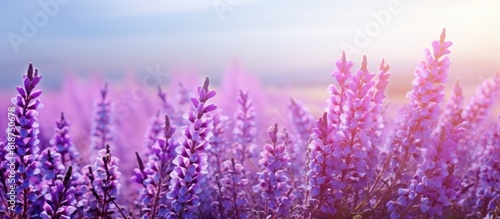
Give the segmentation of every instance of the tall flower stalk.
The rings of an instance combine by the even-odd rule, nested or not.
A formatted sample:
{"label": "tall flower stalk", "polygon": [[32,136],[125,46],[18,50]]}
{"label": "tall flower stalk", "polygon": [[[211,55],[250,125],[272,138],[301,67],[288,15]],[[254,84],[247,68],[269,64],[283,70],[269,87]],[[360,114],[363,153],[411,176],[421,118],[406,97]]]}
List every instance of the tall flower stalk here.
{"label": "tall flower stalk", "polygon": [[113,139],[112,134],[112,130],[111,123],[112,125],[111,114],[111,103],[108,99],[108,84],[107,82],[100,91],[100,100],[96,103],[95,108],[95,117],[92,130],[92,139],[91,143],[94,150],[98,151],[102,149],[105,149],[107,144],[110,144]]}
{"label": "tall flower stalk", "polygon": [[17,194],[20,194],[20,199],[19,208],[15,210],[19,218],[27,218],[33,203],[36,199],[37,193],[35,186],[31,183],[34,179],[35,175],[39,174],[37,155],[39,151],[39,145],[40,141],[38,137],[39,132],[38,115],[38,109],[42,107],[39,97],[43,92],[35,89],[41,79],[37,69],[33,70],[33,67],[30,63],[27,72],[23,77],[24,81],[22,88],[21,86],[17,86],[18,95],[12,99],[15,109],[14,113],[15,115],[15,130],[12,132],[15,137],[16,153],[18,157],[17,164],[18,176],[16,184],[17,190]]}
{"label": "tall flower stalk", "polygon": [[299,103],[292,98],[290,100],[290,104],[288,105],[289,113],[289,117],[292,122],[297,133],[302,141],[302,142],[305,146],[307,144],[312,133],[312,129],[314,126],[314,120],[311,114],[305,109],[303,105]]}
{"label": "tall flower stalk", "polygon": [[200,205],[200,201],[198,196],[202,191],[200,184],[204,179],[203,175],[208,174],[207,151],[211,148],[210,141],[212,136],[213,122],[206,114],[218,108],[213,104],[207,104],[207,101],[215,96],[216,92],[209,89],[209,79],[205,78],[203,87],[198,87],[197,97],[190,99],[194,107],[184,117],[189,121],[189,125],[181,128],[182,135],[179,140],[179,145],[176,149],[177,155],[173,162],[174,168],[170,175],[171,179],[169,188],[170,192],[167,194],[167,198],[171,199],[172,211],[168,214],[167,218],[195,218],[196,211],[196,207]]}
{"label": "tall flower stalk", "polygon": [[260,194],[265,205],[264,210],[264,217],[267,217],[271,215],[282,217],[287,215],[290,213],[294,198],[293,194],[291,194],[291,186],[287,171],[291,164],[289,156],[287,152],[286,146],[283,142],[278,144],[278,127],[276,123],[275,125],[270,127],[268,131],[270,142],[264,145],[263,151],[261,153],[261,159],[258,161],[261,167],[261,171],[257,173],[258,177],[258,184],[252,187],[254,192]]}
{"label": "tall flower stalk", "polygon": [[75,162],[77,162],[80,155],[73,142],[69,134],[69,130],[71,125],[65,118],[63,113],[61,113],[60,120],[56,122],[56,126],[54,135],[50,142],[52,149],[57,152],[61,155],[61,161],[64,166],[75,165]]}
{"label": "tall flower stalk", "polygon": [[121,177],[121,173],[118,169],[118,158],[111,155],[110,145],[107,145],[105,149],[99,149],[97,157],[93,165],[88,165],[82,169],[83,173],[86,177],[87,185],[89,190],[85,197],[84,201],[86,202],[85,208],[86,208],[87,217],[93,218],[106,219],[114,216],[117,209],[123,217],[124,214],[115,201],[118,196],[120,188],[119,178]]}
{"label": "tall flower stalk", "polygon": [[256,142],[256,137],[257,133],[255,117],[255,110],[252,102],[249,96],[249,91],[244,92],[241,90],[239,90],[239,95],[237,99],[238,104],[238,108],[236,112],[235,111],[235,116],[234,139],[237,144],[235,154],[238,162],[244,165],[252,158],[255,156]]}
{"label": "tall flower stalk", "polygon": [[[385,174],[385,170],[389,170],[391,174],[391,180],[385,193],[378,201],[373,208],[377,209],[381,205],[385,205],[393,192],[398,190],[403,185],[407,185],[416,169],[412,168],[410,164],[414,164],[422,161],[422,155],[421,148],[431,144],[430,136],[432,135],[433,129],[428,128],[438,124],[440,104],[442,103],[444,96],[443,90],[448,74],[450,65],[450,61],[447,54],[451,53],[448,48],[453,44],[445,39],[445,28],[443,30],[439,40],[432,43],[433,51],[425,49],[425,60],[420,63],[415,70],[415,74],[416,78],[412,81],[413,88],[406,96],[411,100],[406,107],[412,111],[407,111],[401,118],[401,122],[404,126],[397,130],[394,138],[392,142],[392,148],[388,160],[384,164],[383,170],[380,174]],[[378,175],[376,182],[382,177]]]}
{"label": "tall flower stalk", "polygon": [[165,120],[163,128],[164,138],[157,138],[157,143],[152,146],[152,155],[145,164],[139,155],[136,151],[136,156],[140,167],[134,169],[134,175],[131,180],[144,186],[139,197],[139,204],[143,206],[142,213],[142,218],[146,219],[147,218],[153,219],[159,216],[167,214],[170,208],[166,195],[168,188],[170,177],[170,173],[174,167],[172,162],[176,155],[174,150],[177,145],[174,138],[172,137],[175,132],[175,128],[171,126],[169,117],[165,115]]}

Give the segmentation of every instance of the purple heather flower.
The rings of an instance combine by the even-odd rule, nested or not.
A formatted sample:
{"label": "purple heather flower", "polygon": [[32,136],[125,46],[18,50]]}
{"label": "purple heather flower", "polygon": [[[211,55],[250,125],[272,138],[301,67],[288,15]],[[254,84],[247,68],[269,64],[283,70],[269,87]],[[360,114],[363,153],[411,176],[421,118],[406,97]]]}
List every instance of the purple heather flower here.
{"label": "purple heather flower", "polygon": [[175,132],[175,128],[171,126],[170,121],[168,116],[165,116],[165,124],[163,127],[164,138],[158,138],[156,143],[152,147],[153,154],[149,158],[145,165],[137,151],[136,156],[140,167],[134,169],[134,175],[131,180],[144,186],[139,197],[140,201],[139,202],[143,207],[142,212],[143,210],[142,218],[155,218],[159,215],[164,215],[168,213],[169,205],[166,195],[168,190],[169,176],[173,168],[172,162],[176,155],[175,152],[176,143],[174,138],[171,138]]}
{"label": "purple heather flower", "polygon": [[223,173],[220,183],[222,196],[222,208],[224,211],[222,218],[232,218],[245,219],[250,217],[250,208],[249,204],[248,195],[246,192],[248,181],[245,177],[244,171],[244,167],[240,164],[236,162],[234,158],[230,160],[226,160],[223,164],[223,168],[221,172]]}
{"label": "purple heather flower", "polygon": [[43,175],[43,180],[41,185],[46,186],[52,186],[58,178],[63,178],[60,176],[64,176],[66,170],[65,166],[62,162],[61,154],[55,151],[51,148],[45,148],[39,156],[39,168]]}
{"label": "purple heather flower", "polygon": [[80,155],[78,151],[73,143],[69,134],[69,129],[71,124],[66,120],[63,113],[61,113],[60,120],[56,122],[55,134],[50,142],[53,151],[58,152],[61,156],[61,161],[64,166],[74,165]]}
{"label": "purple heather flower", "polygon": [[450,62],[447,55],[451,52],[447,49],[453,44],[445,39],[445,29],[443,29],[440,40],[432,42],[433,51],[425,49],[425,60],[420,63],[415,70],[415,74],[416,78],[412,81],[413,88],[406,96],[411,100],[406,107],[406,113],[402,115],[400,123],[401,125],[396,131],[395,136],[392,142],[392,153],[389,157],[391,160],[391,170],[393,173],[391,187],[398,185],[398,180],[407,185],[415,169],[417,163],[422,161],[421,148],[431,144],[430,136],[432,135],[433,129],[428,127],[433,127],[437,125],[439,120],[439,108],[444,96],[443,90],[449,70]]}
{"label": "purple heather flower", "polygon": [[17,183],[17,193],[22,199],[19,204],[22,206],[22,211],[17,213],[23,218],[27,216],[32,205],[36,198],[36,191],[33,184],[29,184],[31,180],[34,180],[34,176],[40,172],[38,168],[37,154],[39,153],[39,141],[38,136],[39,132],[38,115],[37,109],[43,107],[39,98],[43,91],[35,89],[41,79],[37,69],[33,70],[33,67],[30,63],[27,73],[23,76],[24,80],[23,87],[17,86],[18,95],[12,99],[15,109],[14,113],[15,115],[15,130],[12,132],[15,137],[16,152],[19,159],[15,162],[19,165],[17,168],[19,176]]}
{"label": "purple heather flower", "polygon": [[213,124],[213,136],[210,143],[211,147],[209,151],[209,155],[208,162],[211,164],[216,164],[210,166],[210,172],[217,174],[220,176],[222,175],[221,173],[222,167],[223,162],[229,159],[228,153],[231,152],[226,148],[228,147],[227,143],[228,141],[226,135],[228,127],[228,117],[223,115],[218,109],[212,116]]}
{"label": "purple heather flower", "polygon": [[245,165],[247,161],[255,156],[257,133],[255,117],[255,109],[253,105],[252,100],[249,98],[248,91],[244,92],[241,90],[239,90],[239,95],[237,99],[238,104],[238,108],[235,114],[235,125],[233,133],[234,135],[234,140],[237,144],[235,154],[237,159],[240,164]]}
{"label": "purple heather flower", "polygon": [[[463,137],[465,131],[463,127],[464,120],[461,115],[462,111],[459,110],[442,126],[438,135],[433,138],[425,153],[425,159],[423,163],[418,166],[415,179],[411,183],[409,189],[399,189],[398,207],[388,207],[390,212],[396,212],[401,216],[412,214],[411,210],[419,209],[416,213],[422,215],[424,214],[430,217],[442,216],[444,210],[449,207],[457,198],[457,189],[460,185],[460,181],[456,175],[455,171],[455,167],[458,162],[458,158],[456,152],[459,142]],[[415,205],[419,207],[411,209]]]}
{"label": "purple heather flower", "polygon": [[474,152],[478,151],[483,151],[485,148],[479,148],[477,142],[480,141],[481,133],[486,132],[488,126],[483,123],[487,119],[490,110],[493,106],[500,93],[500,76],[498,73],[494,78],[486,80],[476,89],[476,93],[465,107],[463,114],[465,121],[465,129],[468,130],[458,149],[459,150],[458,154],[463,161],[459,167],[459,169],[463,169],[465,164],[466,165],[480,158],[478,154]]}
{"label": "purple heather flower", "polygon": [[476,205],[477,209],[480,211],[482,216],[485,217],[489,215],[500,215],[500,209],[499,207],[500,203],[500,122],[496,128],[494,133],[491,136],[482,159],[482,164],[479,171],[478,188],[476,192],[476,198],[477,196]]}
{"label": "purple heather flower", "polygon": [[[386,97],[385,95],[385,91],[387,87],[389,78],[390,76],[389,72],[390,66],[382,59],[379,67],[379,71],[376,83],[373,87],[371,93],[373,93],[373,102],[376,104],[372,110],[371,114],[373,118],[373,124],[374,122],[373,129],[368,133],[372,136],[370,138],[373,144],[373,145],[381,147],[383,143],[382,134],[385,125],[384,118],[384,114],[386,107],[384,102]],[[376,146],[373,152],[376,152]]]}
{"label": "purple heather flower", "polygon": [[500,74],[497,74],[494,78],[486,80],[477,88],[474,96],[467,105],[463,113],[466,120],[465,126],[467,129],[472,128],[478,128],[487,117],[489,111],[493,106],[496,99],[500,93]]}
{"label": "purple heather flower", "polygon": [[372,80],[376,74],[368,72],[367,65],[366,55],[363,58],[361,69],[352,75],[350,82],[345,85],[348,87],[345,94],[346,100],[343,104],[343,111],[340,116],[340,123],[338,131],[336,133],[336,143],[334,149],[334,159],[339,159],[342,165],[336,167],[333,173],[346,183],[358,189],[360,189],[368,184],[368,180],[360,180],[367,175],[374,176],[374,168],[369,168],[368,164],[377,164],[377,157],[370,157],[374,161],[370,161],[368,155],[373,150],[378,150],[372,145],[370,133],[374,127],[372,112],[375,106],[372,95],[367,95],[376,83]]}
{"label": "purple heather flower", "polygon": [[99,102],[95,106],[95,117],[92,130],[92,148],[97,151],[102,150],[100,149],[105,149],[107,144],[111,143],[113,139],[112,135],[111,104],[107,97],[108,91],[108,84],[106,83],[104,87],[100,90],[101,98]]}
{"label": "purple heather flower", "polygon": [[119,177],[120,179],[121,174],[118,168],[119,159],[113,156],[112,157],[109,145],[107,145],[106,148],[99,150],[97,157],[93,165],[88,165],[82,168],[82,174],[86,176],[85,180],[87,183],[88,191],[84,196],[84,198],[80,201],[79,206],[84,206],[87,215],[86,216],[90,218],[108,218],[115,214],[117,208],[121,213],[121,209],[117,207],[115,200],[118,195],[120,188]]}
{"label": "purple heather flower", "polygon": [[454,117],[455,113],[463,109],[463,105],[464,99],[462,88],[459,81],[457,81],[454,87],[452,95],[447,102],[446,107],[444,111],[442,116],[441,121],[442,124],[446,124],[446,122],[448,122]]}
{"label": "purple heather flower", "polygon": [[294,197],[291,193],[291,186],[287,171],[291,164],[286,147],[285,143],[278,143],[278,127],[277,124],[269,128],[268,133],[271,142],[265,144],[261,153],[261,159],[258,161],[261,167],[261,171],[257,173],[258,177],[258,183],[253,187],[253,191],[260,194],[266,205],[264,212],[266,218],[268,215],[275,214],[281,216],[285,216],[289,214],[293,203]]}
{"label": "purple heather flower", "polygon": [[343,51],[340,59],[336,63],[336,69],[331,74],[332,77],[334,77],[338,84],[338,86],[333,85],[333,84],[328,87],[328,91],[330,96],[327,102],[328,106],[327,110],[328,114],[328,121],[333,124],[336,125],[340,124],[340,116],[343,111],[342,107],[345,100],[346,100],[345,93],[348,88],[347,84],[351,76],[351,69],[353,65],[352,61],[347,61],[345,52]]}
{"label": "purple heather flower", "polygon": [[75,196],[75,188],[71,184],[70,180],[72,175],[72,166],[69,166],[64,176],[63,180],[57,179],[54,184],[50,188],[50,190],[44,197],[46,201],[43,207],[43,212],[39,215],[43,219],[70,219],[72,214],[76,211],[76,207],[74,207],[76,203]]}
{"label": "purple heather flower", "polygon": [[200,185],[204,179],[203,175],[208,174],[207,151],[211,148],[210,141],[212,136],[213,120],[205,114],[218,108],[213,104],[207,104],[207,101],[215,96],[216,92],[208,88],[210,79],[206,78],[203,87],[198,87],[198,97],[190,99],[194,107],[184,117],[189,121],[189,125],[181,128],[182,135],[179,139],[179,145],[176,149],[177,155],[173,162],[174,168],[170,174],[171,178],[169,187],[170,191],[166,198],[171,199],[172,211],[166,216],[169,218],[195,218],[196,209],[200,204],[200,199],[198,195],[203,191]]}
{"label": "purple heather flower", "polygon": [[162,124],[163,122],[161,118],[160,117],[160,111],[157,111],[156,115],[151,119],[151,121],[150,126],[147,133],[146,134],[146,146],[149,151],[145,154],[148,156],[152,153],[152,148],[155,143],[156,143],[157,139],[162,131]]}
{"label": "purple heather flower", "polygon": [[335,128],[328,124],[327,113],[326,111],[320,119],[316,122],[316,126],[313,130],[312,139],[309,145],[309,158],[307,178],[308,182],[307,187],[309,197],[306,197],[307,204],[309,209],[314,216],[318,216],[320,212],[324,214],[335,214],[337,210],[334,205],[336,199],[340,198],[343,195],[333,190],[332,186],[334,179],[332,174],[337,165],[336,160],[332,159],[333,153],[333,148],[334,140],[333,135]]}
{"label": "purple heather flower", "polygon": [[290,119],[292,122],[296,131],[300,136],[303,144],[306,146],[312,133],[312,129],[314,126],[314,120],[311,114],[305,109],[303,105],[299,103],[292,98],[290,99],[290,103],[288,106]]}

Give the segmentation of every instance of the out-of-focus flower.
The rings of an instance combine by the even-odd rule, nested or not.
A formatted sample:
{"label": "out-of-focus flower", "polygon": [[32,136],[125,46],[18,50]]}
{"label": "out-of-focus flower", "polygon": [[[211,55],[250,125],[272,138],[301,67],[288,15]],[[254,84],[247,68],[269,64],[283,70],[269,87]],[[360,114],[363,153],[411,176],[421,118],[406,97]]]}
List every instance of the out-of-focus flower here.
{"label": "out-of-focus flower", "polygon": [[260,194],[265,203],[265,210],[264,208],[265,217],[272,214],[278,215],[282,217],[289,214],[293,203],[294,198],[291,192],[291,186],[287,171],[291,163],[284,143],[278,143],[278,127],[276,123],[275,125],[269,128],[268,133],[271,142],[265,144],[259,162],[261,167],[261,171],[257,173],[258,177],[258,184],[253,187],[253,191]]}
{"label": "out-of-focus flower", "polygon": [[207,104],[207,101],[215,96],[216,92],[209,89],[209,81],[207,77],[202,87],[198,87],[198,97],[190,99],[194,108],[184,116],[189,121],[189,125],[181,128],[182,137],[179,140],[179,145],[176,149],[177,155],[173,162],[174,168],[170,174],[171,178],[169,187],[170,191],[167,195],[167,198],[172,200],[172,212],[168,213],[167,218],[195,218],[196,209],[200,204],[200,200],[198,196],[202,191],[200,184],[205,178],[201,176],[208,173],[208,167],[206,151],[210,149],[210,141],[212,136],[213,122],[211,118],[205,115],[217,108],[214,104]]}
{"label": "out-of-focus flower", "polygon": [[292,98],[290,100],[290,104],[288,105],[289,113],[289,117],[293,124],[296,132],[301,138],[303,144],[305,145],[307,144],[312,133],[312,129],[314,125],[314,120],[311,114],[305,109],[303,105],[299,103]]}
{"label": "out-of-focus flower", "polygon": [[108,84],[106,83],[104,87],[100,91],[100,100],[95,106],[95,117],[92,130],[92,148],[97,151],[102,150],[100,149],[105,149],[107,144],[110,144],[113,139],[112,134],[111,102],[107,99],[108,89]]}
{"label": "out-of-focus flower", "polygon": [[75,165],[75,163],[78,163],[78,158],[80,155],[78,151],[73,143],[69,134],[70,123],[66,120],[63,113],[61,114],[60,120],[56,122],[55,134],[50,142],[53,150],[61,155],[61,161],[64,166]]}
{"label": "out-of-focus flower", "polygon": [[239,90],[239,95],[237,99],[238,105],[237,111],[235,113],[235,125],[233,133],[234,135],[234,140],[237,144],[236,145],[235,155],[239,163],[245,165],[248,160],[255,157],[257,131],[256,127],[255,114],[255,110],[252,101],[249,97],[249,91],[244,92],[241,90]]}
{"label": "out-of-focus flower", "polygon": [[161,112],[157,111],[156,115],[152,118],[150,126],[147,133],[146,134],[146,147],[148,148],[149,152],[146,153],[146,156],[149,156],[152,152],[152,148],[153,146],[156,142],[162,130],[162,123],[163,123],[160,117],[160,113]]}
{"label": "out-of-focus flower", "polygon": [[[477,143],[481,137],[481,133],[488,131],[488,126],[484,123],[487,118],[489,113],[500,93],[500,74],[497,74],[495,77],[484,81],[476,90],[475,94],[466,106],[462,116],[465,118],[465,129],[468,130],[458,149],[459,150],[458,155],[463,162],[460,162],[459,169],[463,169],[465,165],[472,163],[474,165],[474,161],[479,159],[479,155],[477,152],[484,151],[484,148],[480,148]],[[477,168],[476,166],[471,168]]]}

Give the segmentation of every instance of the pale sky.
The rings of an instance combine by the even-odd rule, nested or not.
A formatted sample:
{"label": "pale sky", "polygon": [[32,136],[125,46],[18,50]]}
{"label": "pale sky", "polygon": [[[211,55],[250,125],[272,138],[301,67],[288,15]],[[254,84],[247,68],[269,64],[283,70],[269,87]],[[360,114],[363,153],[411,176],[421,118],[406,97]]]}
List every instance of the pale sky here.
{"label": "pale sky", "polygon": [[[424,48],[428,48],[433,40],[437,40],[444,26],[447,30],[447,38],[455,43],[451,48],[452,70],[458,74],[473,74],[493,75],[500,66],[500,0],[459,1],[403,0],[349,1],[319,0],[315,1],[285,0],[264,1],[260,0],[152,0],[146,1],[114,0],[102,1],[41,0],[37,1],[1,1],[0,26],[0,88],[19,82],[19,74],[24,72],[29,61],[41,70],[48,84],[56,84],[64,74],[75,73],[82,75],[101,74],[113,78],[129,72],[139,73],[145,71],[146,66],[159,66],[167,72],[177,69],[189,69],[218,79],[233,60],[237,59],[245,70],[268,83],[326,83],[344,44],[355,46],[359,31],[367,35],[365,46],[357,46],[358,53],[349,55],[358,66],[363,54],[367,55],[373,71],[383,57],[393,66],[393,74],[412,74],[414,67],[422,58]],[[44,9],[44,2],[57,3],[57,8]],[[373,14],[390,14],[390,18],[377,19]],[[26,32],[32,24],[36,31]]]}

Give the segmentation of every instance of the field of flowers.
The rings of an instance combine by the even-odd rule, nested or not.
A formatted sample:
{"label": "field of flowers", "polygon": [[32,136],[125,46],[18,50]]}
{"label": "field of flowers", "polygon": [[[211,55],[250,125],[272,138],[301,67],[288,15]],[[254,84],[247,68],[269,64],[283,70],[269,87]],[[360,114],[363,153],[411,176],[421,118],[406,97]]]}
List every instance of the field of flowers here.
{"label": "field of flowers", "polygon": [[[146,99],[132,92],[132,99],[113,96],[113,85],[107,83],[77,91],[77,86],[63,85],[58,96],[45,96],[39,86],[43,75],[30,64],[11,102],[2,97],[0,127],[7,132],[1,133],[0,198],[0,216],[7,219],[42,218],[150,218],[357,218],[498,218],[500,211],[500,123],[488,118],[500,91],[500,75],[488,79],[478,86],[475,94],[466,103],[460,83],[456,82],[450,97],[445,100],[445,87],[451,64],[448,55],[452,44],[443,30],[439,40],[434,41],[415,70],[411,89],[407,94],[407,102],[397,114],[388,116],[386,94],[389,78],[389,65],[383,61],[375,72],[369,70],[366,57],[361,61],[359,70],[352,70],[353,64],[343,53],[336,63],[323,112],[315,116],[297,99],[281,95],[281,101],[286,101],[286,117],[277,119],[264,116],[267,105],[258,98],[265,95],[261,89],[242,90],[236,87],[215,91],[207,77],[196,88],[181,84],[173,93],[162,87],[155,89],[155,100]],[[94,101],[93,112],[81,104]],[[132,85],[120,89],[135,91]],[[88,99],[98,93],[98,99]]]}

